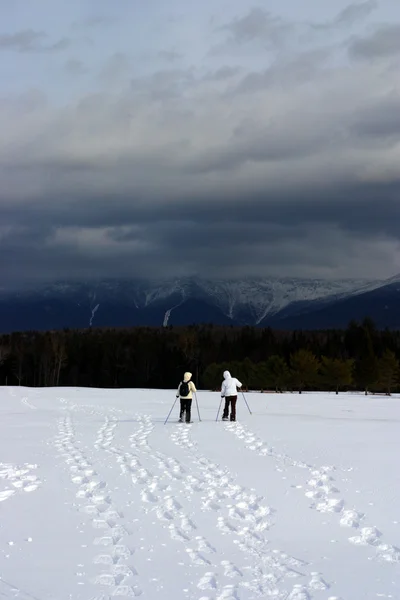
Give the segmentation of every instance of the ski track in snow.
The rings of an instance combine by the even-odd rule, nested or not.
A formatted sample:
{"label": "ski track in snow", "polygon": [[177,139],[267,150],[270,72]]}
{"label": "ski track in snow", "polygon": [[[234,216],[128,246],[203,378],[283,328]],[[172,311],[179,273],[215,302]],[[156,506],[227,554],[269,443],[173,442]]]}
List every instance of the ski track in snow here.
{"label": "ski track in snow", "polygon": [[[212,563],[206,555],[217,553],[216,549],[209,543],[205,537],[197,534],[197,526],[186,512],[177,498],[180,493],[171,495],[170,481],[178,482],[181,486],[179,492],[186,496],[196,489],[196,479],[186,473],[179,461],[152,448],[149,444],[148,439],[154,428],[151,418],[143,415],[134,415],[139,424],[137,431],[130,435],[129,440],[131,451],[127,452],[114,444],[114,433],[117,426],[116,418],[108,415],[92,406],[73,406],[72,407],[84,412],[88,411],[92,414],[104,415],[104,422],[98,431],[95,443],[95,449],[104,451],[114,456],[123,473],[129,476],[133,484],[141,487],[141,498],[144,514],[154,512],[156,516],[168,529],[171,541],[184,543],[188,564],[203,570],[196,587],[202,590],[210,589],[218,592],[217,574],[209,571]],[[230,577],[240,575],[240,571],[232,563],[221,561],[225,576]],[[157,475],[141,465],[140,454],[154,462],[157,468]],[[239,598],[235,595],[225,595],[232,586],[224,586],[217,598],[226,599]],[[94,512],[93,502],[83,508],[84,512]],[[129,595],[141,595],[142,592],[138,586]],[[101,579],[94,582],[107,584],[106,572]],[[113,595],[120,595],[123,593],[115,590]],[[81,492],[87,497],[86,489]],[[109,493],[106,497],[111,504]],[[60,402],[66,402],[60,398]]]}
{"label": "ski track in snow", "polygon": [[[20,400],[24,405],[33,410],[36,410],[37,407],[30,402],[28,396],[23,396]],[[15,389],[12,387],[8,387],[7,385],[7,390],[9,394],[12,398],[16,398],[17,394],[15,393]],[[37,395],[37,394],[36,390],[33,390],[33,394],[31,395]]]}
{"label": "ski track in snow", "polygon": [[[242,600],[243,592],[246,598],[272,597],[276,600],[310,600],[330,591],[330,584],[323,574],[311,571],[308,563],[270,546],[266,533],[274,524],[277,515],[254,490],[240,486],[230,472],[201,453],[191,434],[195,430],[192,425],[180,424],[175,426],[169,439],[183,450],[194,467],[188,469],[174,456],[162,453],[151,446],[149,439],[154,429],[152,418],[142,414],[134,416],[138,426],[121,448],[116,446],[114,438],[120,414],[125,412],[112,407],[104,409],[91,405],[80,405],[58,398],[66,415],[59,419],[55,445],[68,467],[72,484],[77,486],[76,498],[81,502],[79,509],[90,521],[93,528],[93,562],[99,571],[90,583],[105,591],[91,600],[108,600],[117,596],[129,598],[141,596],[140,575],[135,568],[133,537],[126,525],[123,513],[113,500],[110,488],[106,481],[98,477],[92,462],[77,440],[73,415],[74,411],[103,417],[103,422],[96,433],[95,450],[112,456],[122,471],[140,491],[143,514],[154,514],[167,530],[172,542],[183,544],[188,565],[194,566],[197,579],[193,584],[198,591],[184,597],[196,600]],[[365,516],[345,503],[333,477],[335,466],[316,467],[276,451],[241,423],[229,423],[225,428],[243,442],[247,449],[275,461],[279,472],[290,466],[309,474],[305,488],[298,486],[311,501],[310,509],[337,515],[339,526],[354,529],[356,534],[348,538],[351,544],[375,548],[377,560],[393,563],[400,563],[400,550],[382,541],[380,532],[375,527],[365,524]],[[192,507],[195,498],[201,510],[215,516],[215,526],[223,536],[228,536],[243,558],[242,564],[220,559],[224,554],[201,534],[194,518],[183,508],[186,502]],[[34,491],[42,483],[32,472],[37,465],[16,466],[0,463],[0,479],[11,483],[13,488],[0,491],[0,503],[19,491]],[[30,408],[36,408],[23,396],[22,401]],[[171,493],[171,481],[179,487]],[[146,468],[150,460],[155,469]],[[338,598],[329,594],[329,600]]]}
{"label": "ski track in snow", "polygon": [[[274,512],[256,493],[237,484],[230,472],[202,455],[190,436],[192,425],[180,424],[171,436],[171,441],[185,451],[193,464],[194,470],[200,470],[201,477],[189,474],[178,460],[154,449],[148,440],[155,427],[148,415],[134,415],[139,427],[129,437],[130,452],[113,444],[117,426],[116,409],[101,410],[94,406],[69,404],[61,398],[66,410],[101,415],[104,420],[96,435],[95,448],[113,456],[124,474],[130,477],[132,484],[141,488],[140,495],[144,514],[153,513],[167,527],[171,540],[184,545],[188,563],[195,567],[199,575],[194,587],[213,596],[192,595],[193,600],[241,600],[242,589],[253,598],[272,597],[276,600],[311,600],[316,592],[329,590],[330,586],[321,573],[307,572],[307,563],[270,546],[265,534],[272,525]],[[138,596],[142,594],[141,588],[126,581],[140,575],[128,560],[133,551],[122,539],[130,534],[123,525],[123,514],[114,506],[106,483],[98,479],[92,465],[76,443],[71,412],[61,421],[58,444],[71,471],[71,479],[78,487],[77,497],[85,501],[80,510],[91,516],[93,527],[108,529],[103,536],[94,539],[94,545],[104,545],[109,552],[95,556],[93,561],[105,567],[93,583],[106,587],[110,593],[94,600],[106,600],[113,596]],[[198,495],[201,511],[215,513],[217,527],[221,534],[230,537],[243,556],[243,566],[224,560],[214,560],[222,554],[203,536],[199,534],[195,521],[187,513],[179,500],[180,495],[191,498]],[[156,472],[151,471],[140,462],[142,456],[155,463]],[[178,493],[171,494],[170,481],[180,484]]]}
{"label": "ski track in snow", "polygon": [[36,410],[36,406],[35,406],[31,403],[29,401],[28,397],[23,397],[21,400],[23,404],[24,404],[30,408],[34,410]]}
{"label": "ski track in snow", "polygon": [[[179,493],[190,494],[194,489],[196,482],[190,475],[186,475],[185,470],[179,461],[173,457],[164,454],[151,447],[148,440],[154,426],[150,417],[138,415],[139,428],[130,437],[131,452],[121,452],[110,446],[109,451],[114,453],[123,473],[129,475],[133,484],[141,486],[141,496],[145,512],[154,512],[156,516],[168,529],[171,540],[184,544],[189,564],[204,570],[198,582],[199,589],[209,589],[218,590],[217,576],[213,572],[209,572],[211,563],[207,555],[218,552],[204,537],[197,535],[197,525],[185,511],[182,505],[177,498],[179,494],[171,495],[169,481],[175,481],[181,485]],[[157,474],[144,467],[140,461],[140,455],[145,456],[154,462],[157,468]]]}
{"label": "ski track in snow", "polygon": [[[21,465],[17,465],[9,463],[0,463],[0,479],[4,482],[5,486],[0,491],[0,503],[14,496],[18,491],[31,492],[35,491],[41,486],[41,481],[38,476],[33,473],[39,466],[35,464],[25,463]],[[30,403],[28,396],[23,396],[20,400],[24,405],[33,410],[37,407]],[[7,391],[12,398],[18,397],[13,387],[7,387]]]}
{"label": "ski track in snow", "polygon": [[[244,588],[253,593],[255,597],[272,597],[278,600],[311,600],[313,590],[326,590],[330,587],[319,573],[312,572],[309,584],[299,583],[290,586],[291,579],[306,579],[305,568],[308,564],[277,549],[271,549],[265,534],[273,524],[272,516],[274,512],[269,506],[263,503],[263,498],[237,484],[229,472],[200,454],[199,449],[190,437],[191,426],[182,425],[171,436],[173,442],[186,450],[203,474],[202,478],[192,478],[193,492],[202,492],[202,510],[216,512],[216,524],[222,533],[233,537],[233,543],[244,553],[244,559],[253,558],[253,565],[238,568],[228,561],[221,561],[226,576],[238,579],[238,583],[225,586],[215,600],[240,600],[240,590]],[[215,581],[215,574],[209,572],[199,583],[200,588],[208,587],[208,581]]]}
{"label": "ski track in snow", "polygon": [[[254,600],[259,597],[279,600],[346,600],[335,593],[336,587],[350,585],[357,591],[365,565],[371,591],[364,585],[363,596],[395,598],[400,552],[356,507],[349,503],[341,492],[341,469],[328,464],[309,464],[285,453],[252,431],[251,423],[224,423],[209,444],[198,424],[174,424],[164,428],[158,416],[153,418],[147,403],[132,410],[132,404],[116,404],[120,409],[102,392],[99,404],[91,404],[93,396],[71,393],[67,400],[56,396],[60,404],[54,417],[54,396],[51,391],[43,415],[41,393],[10,387],[8,401],[18,409],[5,414],[12,426],[21,427],[20,414],[27,415],[29,425],[43,427],[43,418],[51,418],[57,430],[50,443],[57,451],[57,463],[67,475],[67,510],[79,511],[77,531],[69,540],[83,558],[75,561],[72,545],[72,565],[65,570],[65,577],[72,577],[71,586],[78,585],[80,600],[111,600],[116,597],[177,598],[184,600]],[[280,542],[280,531],[288,535],[283,507],[272,508],[265,497],[258,494],[258,476],[267,460],[290,488],[304,495],[303,514],[311,509],[342,531],[341,544],[353,544],[359,579],[350,584],[338,577],[337,564],[325,562],[320,573],[320,552],[315,561],[308,548],[296,555],[297,542]],[[38,465],[24,462],[19,453],[0,462],[0,506],[17,514],[19,499],[43,486]],[[239,446],[239,451],[257,454],[247,488],[235,471],[226,469],[220,437],[227,436],[226,447]],[[25,593],[24,588],[35,589],[18,578],[18,561],[13,565],[10,557],[0,582],[0,596],[42,599]],[[387,589],[371,589],[387,580]],[[394,513],[385,521],[398,524]],[[161,406],[157,397],[153,414]],[[293,511],[295,492],[288,509]],[[385,452],[375,464],[383,464]],[[38,566],[46,555],[38,555]],[[322,519],[313,518],[316,528]],[[300,533],[309,535],[305,525]],[[357,598],[357,592],[345,597]],[[34,500],[31,508],[38,510]]]}
{"label": "ski track in snow", "polygon": [[381,538],[382,534],[376,527],[365,524],[366,516],[352,507],[348,507],[344,499],[340,497],[340,492],[332,475],[336,470],[334,466],[325,466],[317,467],[294,459],[287,455],[276,451],[247,428],[239,423],[227,424],[226,429],[235,435],[243,442],[247,449],[256,452],[260,455],[274,459],[278,464],[277,470],[282,471],[286,467],[296,467],[308,471],[311,477],[307,481],[305,496],[313,501],[309,507],[323,513],[331,513],[336,514],[340,526],[351,528],[357,531],[357,535],[349,536],[349,542],[358,546],[369,546],[376,549],[376,560],[392,563],[400,563],[400,550],[394,546],[383,542]]}
{"label": "ski track in snow", "polygon": [[[142,590],[135,582],[138,575],[132,563],[131,557],[134,553],[134,548],[130,545],[131,537],[124,523],[124,515],[113,502],[109,487],[106,482],[100,479],[86,453],[82,451],[76,439],[73,415],[69,412],[59,420],[57,438],[55,444],[69,469],[72,483],[77,486],[76,496],[81,502],[80,511],[90,518],[94,530],[93,544],[94,548],[100,551],[93,556],[93,563],[98,566],[99,572],[92,582],[94,585],[104,587],[105,593],[97,598],[104,600],[114,597],[135,597],[141,595]],[[111,440],[113,436],[113,428],[109,428],[109,420],[99,429],[97,447],[102,448],[102,440]]]}

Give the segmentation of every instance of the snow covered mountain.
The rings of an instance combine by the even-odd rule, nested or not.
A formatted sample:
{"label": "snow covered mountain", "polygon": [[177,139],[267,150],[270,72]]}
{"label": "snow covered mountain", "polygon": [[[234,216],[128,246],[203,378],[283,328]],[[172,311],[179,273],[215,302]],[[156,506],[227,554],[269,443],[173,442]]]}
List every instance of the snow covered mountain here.
{"label": "snow covered mountain", "polygon": [[288,308],[283,310],[273,318],[273,326],[278,329],[290,330],[299,328],[306,329],[344,328],[352,319],[360,321],[366,317],[370,317],[378,328],[400,330],[400,277],[397,276],[383,282],[376,282],[362,287],[358,290],[333,298],[327,298],[306,303],[293,303]]}
{"label": "snow covered mountain", "polygon": [[283,278],[272,278],[267,280],[223,281],[212,282],[208,281],[200,281],[199,285],[221,310],[224,314],[234,321],[244,322],[249,324],[258,325],[292,306],[302,303],[308,304],[309,302],[346,297],[350,294],[355,293],[369,285],[373,285],[377,283],[364,280],[339,280],[333,281],[323,280]]}
{"label": "snow covered mountain", "polygon": [[21,330],[42,330],[66,328],[105,327],[186,325],[196,323],[213,323],[219,325],[270,325],[288,329],[305,327],[314,328],[312,315],[325,310],[323,320],[319,319],[318,327],[338,326],[336,321],[331,325],[329,316],[333,309],[352,298],[356,299],[355,318],[362,318],[362,296],[386,286],[399,286],[397,278],[387,281],[349,280],[323,280],[286,278],[250,279],[235,281],[188,278],[160,281],[130,280],[107,280],[95,282],[63,282],[18,292],[0,292],[0,332]]}

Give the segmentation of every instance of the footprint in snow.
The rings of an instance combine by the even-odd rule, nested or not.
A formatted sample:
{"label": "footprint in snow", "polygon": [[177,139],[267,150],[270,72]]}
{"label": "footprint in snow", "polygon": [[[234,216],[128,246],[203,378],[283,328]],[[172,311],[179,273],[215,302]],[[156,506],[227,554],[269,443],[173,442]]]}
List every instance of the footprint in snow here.
{"label": "footprint in snow", "polygon": [[287,599],[288,600],[311,600],[311,598],[305,586],[297,584],[293,588]]}
{"label": "footprint in snow", "polygon": [[342,511],[345,502],[341,499],[335,499],[325,499],[316,505],[316,510],[323,513],[337,512],[337,513]]}
{"label": "footprint in snow", "polygon": [[244,576],[243,575],[242,573],[232,562],[224,560],[225,561],[221,561],[221,565],[223,566],[224,570],[224,576],[231,578],[240,577]]}
{"label": "footprint in snow", "polygon": [[214,553],[217,551],[216,550],[205,538],[201,536],[198,536],[194,539],[196,539],[199,551],[209,553]]}
{"label": "footprint in snow", "polygon": [[194,549],[187,548],[186,551],[189,555],[193,563],[197,565],[210,565],[211,563],[197,551],[193,550]]}
{"label": "footprint in snow", "polygon": [[216,574],[212,572],[207,572],[200,580],[198,584],[197,585],[198,588],[203,590],[210,589],[216,589],[217,585]]}
{"label": "footprint in snow", "polygon": [[365,527],[360,530],[360,535],[349,538],[350,542],[356,545],[364,545],[362,546],[371,545],[377,545],[379,539],[382,533],[374,527]]}
{"label": "footprint in snow", "polygon": [[15,490],[5,490],[1,492],[0,493],[0,502],[2,502],[6,500],[10,497],[16,493]]}
{"label": "footprint in snow", "polygon": [[233,585],[228,585],[223,588],[223,589],[220,595],[217,596],[217,600],[240,600],[239,595],[238,597],[237,587]]}
{"label": "footprint in snow", "polygon": [[312,576],[311,580],[309,584],[309,587],[314,590],[325,590],[329,588],[330,586],[325,582],[320,573],[316,572],[312,572],[311,575]]}
{"label": "footprint in snow", "polygon": [[340,521],[340,525],[343,527],[358,528],[360,523],[360,521],[363,517],[361,514],[354,510],[345,510]]}

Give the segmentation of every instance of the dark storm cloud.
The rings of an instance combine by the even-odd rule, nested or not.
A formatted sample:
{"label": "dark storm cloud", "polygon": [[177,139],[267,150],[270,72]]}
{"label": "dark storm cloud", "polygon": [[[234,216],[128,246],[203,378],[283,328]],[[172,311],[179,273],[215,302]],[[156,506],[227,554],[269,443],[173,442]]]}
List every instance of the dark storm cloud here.
{"label": "dark storm cloud", "polygon": [[[178,185],[171,190],[167,185],[173,165],[168,154],[174,155],[174,144],[163,154],[153,154],[146,159],[143,154],[128,160],[85,163],[82,159],[50,161],[45,165],[16,166],[3,175],[3,188],[1,194],[0,222],[9,224],[9,232],[2,235],[2,254],[13,257],[4,272],[5,278],[22,271],[33,276],[33,264],[40,264],[51,279],[58,270],[69,277],[74,273],[97,276],[109,268],[112,273],[161,276],[177,271],[221,274],[248,273],[267,267],[270,271],[307,264],[309,269],[327,267],[336,260],[346,260],[345,255],[353,241],[367,245],[365,252],[370,261],[381,252],[376,246],[370,258],[367,241],[383,239],[399,240],[399,186],[396,182],[377,184],[315,182],[292,187],[283,177],[279,186],[271,186],[265,178],[237,186],[227,187],[226,182],[248,163],[285,165],[289,176],[292,160],[308,161],[332,147],[331,121],[327,124],[316,120],[298,119],[294,112],[291,118],[287,113],[283,122],[276,121],[269,129],[259,128],[257,121],[249,118],[236,124],[226,146],[180,165]],[[396,96],[389,96],[347,117],[347,133],[353,135],[353,143],[362,136],[385,139],[390,131],[389,125],[396,113]],[[23,211],[13,200],[7,201],[7,186],[15,187],[16,179],[26,192]],[[225,183],[211,191],[200,184],[216,170],[228,171],[222,176]],[[33,173],[39,182],[47,182],[47,188],[36,189],[31,183]],[[339,136],[335,152],[340,153],[342,141]],[[102,190],[102,182],[115,181]],[[97,182],[98,192],[93,192],[93,182]],[[342,245],[342,256],[336,247]]]}
{"label": "dark storm cloud", "polygon": [[10,230],[8,238],[18,245],[25,239],[30,243],[45,240],[51,241],[56,231],[65,229],[108,230],[108,235],[116,242],[127,242],[138,238],[145,231],[145,240],[152,244],[161,241],[176,248],[200,245],[214,236],[214,243],[229,246],[229,239],[235,239],[234,244],[265,237],[272,242],[288,234],[292,236],[294,230],[307,231],[310,225],[322,227],[332,226],[360,237],[367,237],[375,233],[400,239],[398,224],[400,216],[400,206],[398,200],[400,192],[400,176],[398,183],[375,185],[354,185],[325,187],[323,193],[312,188],[301,191],[284,191],[272,193],[253,192],[243,199],[240,194],[216,197],[205,197],[193,203],[187,202],[182,197],[164,204],[157,202],[138,202],[135,198],[123,196],[93,197],[82,195],[71,202],[51,203],[50,197],[25,208],[23,214],[12,207],[0,210],[1,220],[9,224]]}
{"label": "dark storm cloud", "polygon": [[382,26],[373,33],[368,36],[354,38],[349,47],[349,52],[352,57],[366,60],[384,58],[399,55],[400,51],[400,24],[396,23]]}
{"label": "dark storm cloud", "polygon": [[[153,49],[154,68],[142,72],[129,52],[108,53],[94,70],[93,56],[83,59],[76,50],[67,64],[62,56],[63,70],[83,77],[68,77],[68,86],[78,85],[58,106],[37,90],[0,99],[0,251],[3,258],[0,275],[5,284],[18,280],[121,276],[159,277],[190,274],[205,276],[287,275],[373,277],[391,275],[400,256],[399,211],[400,179],[399,175],[400,107],[398,95],[399,74],[389,68],[382,50],[372,66],[358,60],[343,65],[343,41],[337,42],[337,32],[369,15],[375,3],[365,2],[345,8],[327,27],[323,45],[282,50],[281,41],[288,40],[297,26],[261,9],[245,10],[217,32],[222,42],[235,48],[232,58],[212,58],[202,66],[182,55],[178,68],[160,69],[163,49],[181,50],[169,39]],[[97,78],[92,93],[82,91],[85,87],[85,64]],[[273,45],[276,52],[268,52],[268,61],[252,57],[259,46]],[[359,43],[368,39],[361,36],[351,40],[351,54]],[[26,39],[24,44],[45,44],[45,40]],[[202,45],[200,55],[210,57]]]}
{"label": "dark storm cloud", "polygon": [[[46,219],[38,220],[38,209],[27,211],[24,216],[25,226],[21,229],[21,217],[16,213],[1,214],[11,224],[14,216],[16,226],[2,243],[2,252],[11,258],[3,268],[4,276],[10,280],[22,268],[28,277],[35,276],[35,265],[41,264],[48,278],[80,276],[96,278],[105,274],[161,277],[182,274],[241,276],[262,271],[267,264],[269,272],[278,274],[280,269],[304,269],[306,264],[308,271],[333,268],[338,260],[349,260],[350,248],[349,239],[361,249],[365,243],[367,249],[370,236],[390,236],[398,240],[400,236],[397,225],[400,217],[398,202],[400,186],[377,186],[372,191],[369,186],[331,191],[322,198],[311,191],[308,195],[272,198],[268,204],[262,196],[247,197],[246,203],[231,204],[228,211],[225,203],[233,198],[211,200],[191,206],[176,204],[157,209],[157,215],[151,205],[137,207],[131,199],[119,199],[111,213],[105,203],[87,214],[88,198],[82,198],[63,212],[59,207],[47,208]],[[378,247],[372,254],[368,253],[365,258],[373,261],[381,253]],[[96,232],[104,228],[105,232],[96,245]],[[58,231],[68,232],[55,246]],[[340,248],[340,242],[347,239],[346,247]],[[375,210],[379,201],[380,211]]]}

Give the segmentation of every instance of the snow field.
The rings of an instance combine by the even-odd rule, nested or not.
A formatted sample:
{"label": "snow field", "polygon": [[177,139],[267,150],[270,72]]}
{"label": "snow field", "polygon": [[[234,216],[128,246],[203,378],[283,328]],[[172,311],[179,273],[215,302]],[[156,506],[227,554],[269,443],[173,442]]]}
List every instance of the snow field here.
{"label": "snow field", "polygon": [[6,598],[108,600],[112,597],[175,600],[248,600],[259,597],[280,600],[359,600],[377,598],[400,598],[399,504],[400,480],[398,473],[400,399],[357,395],[304,394],[300,395],[248,394],[253,416],[239,398],[237,423],[215,423],[220,395],[204,392],[198,394],[202,422],[188,425],[176,423],[178,407],[165,427],[163,423],[173,402],[175,391],[143,390],[102,390],[67,388],[30,389],[21,387],[0,389],[1,430],[0,479],[0,593]]}

